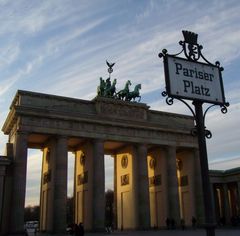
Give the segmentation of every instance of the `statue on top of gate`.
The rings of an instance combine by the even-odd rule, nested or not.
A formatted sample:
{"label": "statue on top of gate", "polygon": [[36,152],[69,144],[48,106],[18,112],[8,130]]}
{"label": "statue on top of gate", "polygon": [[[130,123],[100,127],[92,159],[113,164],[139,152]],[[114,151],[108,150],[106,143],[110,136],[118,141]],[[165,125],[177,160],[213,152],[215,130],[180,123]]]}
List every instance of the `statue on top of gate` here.
{"label": "statue on top of gate", "polygon": [[127,101],[132,101],[132,99],[135,103],[135,99],[138,98],[138,102],[140,102],[141,98],[140,94],[141,84],[137,84],[134,89],[135,90],[131,91],[129,90],[129,86],[131,86],[131,82],[129,79],[126,83],[124,89],[120,90],[121,91],[116,92],[116,87],[117,79],[114,79],[112,83],[111,80],[111,74],[113,71],[113,65],[114,67],[115,63],[109,63],[107,60],[106,63],[108,67],[109,76],[106,80],[106,82],[101,76],[100,79],[100,83],[98,87],[97,88],[97,96],[109,98],[122,100]]}

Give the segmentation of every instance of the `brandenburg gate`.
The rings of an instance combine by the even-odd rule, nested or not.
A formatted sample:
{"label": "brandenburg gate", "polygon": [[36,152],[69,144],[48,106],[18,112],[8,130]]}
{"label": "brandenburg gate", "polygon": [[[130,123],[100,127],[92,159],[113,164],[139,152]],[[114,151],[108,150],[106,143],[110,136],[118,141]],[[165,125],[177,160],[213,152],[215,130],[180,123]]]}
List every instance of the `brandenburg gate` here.
{"label": "brandenburg gate", "polygon": [[66,225],[67,179],[67,163],[69,150],[75,154],[74,183],[74,215],[75,223],[83,222],[85,230],[100,231],[105,228],[105,188],[104,155],[111,155],[114,160],[114,184],[116,229],[147,229],[151,227],[164,227],[166,218],[174,219],[177,225],[182,217],[189,226],[193,215],[201,223],[204,217],[201,186],[201,176],[199,168],[198,148],[197,139],[191,135],[191,130],[194,126],[193,119],[189,116],[151,110],[146,104],[115,99],[99,96],[90,101],[26,91],[18,91],[10,107],[10,111],[2,129],[4,134],[9,136],[5,157],[1,157],[0,174],[0,199],[2,207],[0,213],[0,228],[3,233],[16,233],[23,232],[24,226],[24,211],[26,184],[27,152],[29,148],[41,149],[43,154],[40,199],[40,231],[54,233],[65,233]]}

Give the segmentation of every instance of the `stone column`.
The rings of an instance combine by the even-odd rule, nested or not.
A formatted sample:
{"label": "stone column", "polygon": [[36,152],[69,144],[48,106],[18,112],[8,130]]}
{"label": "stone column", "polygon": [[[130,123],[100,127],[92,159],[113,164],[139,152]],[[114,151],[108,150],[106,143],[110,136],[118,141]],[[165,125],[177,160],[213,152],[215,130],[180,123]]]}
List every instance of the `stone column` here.
{"label": "stone column", "polygon": [[205,222],[204,219],[204,215],[205,209],[204,211],[203,195],[202,186],[201,169],[199,156],[199,152],[197,148],[193,150],[194,154],[194,162],[195,160],[194,167],[194,176],[195,174],[194,183],[195,202],[196,215],[193,217],[196,217],[197,221],[197,223],[201,225],[202,224]]}
{"label": "stone column", "polygon": [[174,146],[168,146],[167,149],[167,157],[166,155],[167,161],[167,179],[168,185],[167,183],[168,195],[168,217],[170,218],[174,218],[176,222],[176,224],[179,224],[180,222],[180,209],[179,202],[178,183],[177,177],[176,160],[176,147]]}
{"label": "stone column", "polygon": [[226,219],[226,223],[229,224],[230,222],[230,208],[229,199],[228,192],[228,188],[227,184],[223,184],[223,188],[224,200],[224,215]]}
{"label": "stone column", "polygon": [[15,136],[15,138],[13,146],[13,175],[12,198],[11,202],[10,225],[10,231],[13,233],[20,233],[24,231],[24,210],[25,202],[26,182],[27,160],[27,148],[28,134],[26,133],[21,132],[17,132]]}
{"label": "stone column", "polygon": [[6,172],[5,170],[6,166],[1,163],[1,156],[0,159],[0,234],[2,231],[2,225],[3,209],[4,200],[5,186],[5,172]]}
{"label": "stone column", "polygon": [[138,170],[138,189],[137,187],[138,192],[137,197],[138,195],[138,228],[141,229],[146,229],[150,228],[150,210],[149,189],[148,175],[147,156],[147,149],[146,145],[138,145],[137,148],[137,154]]}
{"label": "stone column", "polygon": [[54,189],[54,193],[53,206],[54,204],[53,212],[54,210],[53,217],[53,229],[54,233],[65,233],[66,231],[66,212],[67,204],[66,206],[67,200],[67,174],[68,156],[67,137],[63,136],[58,136],[56,142],[56,149],[55,164],[54,185],[53,183]]}
{"label": "stone column", "polygon": [[240,215],[240,184],[240,180],[238,181],[237,182],[237,200],[238,208],[239,210],[238,209],[239,213],[238,211],[237,214]]}
{"label": "stone column", "polygon": [[117,229],[118,229],[118,214],[117,203],[118,205],[117,199],[117,195],[118,197],[117,192],[118,192],[117,185],[117,175],[118,177],[117,168],[117,156],[115,155],[111,157],[115,158],[114,159],[114,228]]}
{"label": "stone column", "polygon": [[103,231],[105,227],[105,180],[104,159],[104,143],[102,140],[96,139],[93,143],[93,209],[93,220],[92,218],[93,226],[93,230],[96,231]]}

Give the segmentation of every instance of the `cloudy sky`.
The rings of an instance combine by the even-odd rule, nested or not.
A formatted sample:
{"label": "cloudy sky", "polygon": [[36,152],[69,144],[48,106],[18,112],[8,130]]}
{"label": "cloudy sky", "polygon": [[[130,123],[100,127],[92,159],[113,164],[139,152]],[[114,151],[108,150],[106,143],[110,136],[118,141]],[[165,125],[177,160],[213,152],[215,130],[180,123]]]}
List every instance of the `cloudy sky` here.
{"label": "cloudy sky", "polygon": [[[168,106],[161,94],[165,86],[163,66],[162,60],[158,58],[158,54],[163,48],[167,48],[169,53],[175,53],[181,50],[178,42],[183,39],[181,30],[189,30],[199,34],[198,42],[203,45],[203,54],[211,63],[219,60],[224,68],[223,77],[226,99],[231,104],[227,114],[223,115],[218,107],[211,109],[206,117],[206,126],[213,132],[213,138],[207,141],[210,169],[225,169],[240,166],[240,131],[239,127],[240,107],[240,13],[240,0],[204,0],[200,1],[180,0],[120,0],[78,0],[14,1],[0,0],[0,123],[2,127],[9,110],[10,104],[17,90],[20,89],[90,100],[95,97],[100,76],[106,78],[108,75],[105,61],[116,62],[113,75],[118,81],[117,88],[121,88],[129,78],[133,84],[142,83],[142,102],[147,103],[152,109],[186,114],[190,114],[187,108],[176,100],[173,106]],[[27,203],[32,204],[36,202],[36,191],[40,182],[40,170],[38,169],[41,158],[41,151],[29,150]],[[3,155],[7,137],[1,132],[0,143],[0,154]],[[106,174],[113,168],[108,158]],[[69,155],[69,168],[72,168],[73,157]],[[110,182],[105,185],[111,186]]]}

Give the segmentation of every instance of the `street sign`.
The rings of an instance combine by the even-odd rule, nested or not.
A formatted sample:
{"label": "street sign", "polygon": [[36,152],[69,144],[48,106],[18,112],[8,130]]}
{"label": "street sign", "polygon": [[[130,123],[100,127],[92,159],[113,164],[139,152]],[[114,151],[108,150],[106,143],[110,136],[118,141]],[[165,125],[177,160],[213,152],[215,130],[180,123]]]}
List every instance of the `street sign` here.
{"label": "street sign", "polygon": [[225,100],[223,86],[222,78],[220,68],[216,66],[194,61],[190,61],[179,57],[173,56],[167,54],[164,58],[164,67],[166,84],[166,88],[167,92],[170,97],[181,98],[192,100],[199,100],[205,102],[216,104],[225,104]]}
{"label": "street sign", "polygon": [[[212,198],[210,185],[207,154],[206,141],[206,137],[211,139],[212,136],[210,131],[205,128],[205,118],[208,110],[215,105],[220,105],[222,113],[226,113],[229,103],[226,103],[224,93],[221,72],[223,69],[218,61],[214,65],[207,60],[203,55],[201,51],[203,47],[197,43],[198,34],[188,31],[182,31],[185,40],[178,43],[182,46],[182,51],[174,55],[169,55],[166,49],[163,49],[159,56],[161,59],[163,56],[166,87],[166,91],[161,92],[165,98],[167,95],[166,101],[168,105],[173,105],[173,97],[184,103],[191,111],[195,120],[195,126],[191,132],[194,135],[198,135],[199,156],[201,171],[204,204],[205,208],[205,218],[206,236],[215,236],[215,229],[214,212],[211,198]],[[189,104],[182,99],[187,99],[192,100],[195,108],[195,113]],[[203,113],[203,102],[213,103]],[[176,57],[183,52],[187,59]],[[207,63],[198,62],[200,58]]]}

